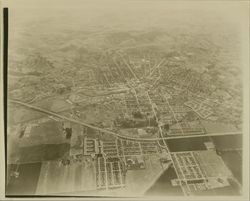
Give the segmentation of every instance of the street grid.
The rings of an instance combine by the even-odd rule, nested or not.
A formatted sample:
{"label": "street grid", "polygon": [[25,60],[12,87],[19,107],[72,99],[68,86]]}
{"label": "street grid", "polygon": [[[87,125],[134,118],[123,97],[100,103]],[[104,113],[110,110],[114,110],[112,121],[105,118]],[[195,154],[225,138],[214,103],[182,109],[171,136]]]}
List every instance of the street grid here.
{"label": "street grid", "polygon": [[[123,69],[121,63],[114,60],[115,67],[116,71],[111,71],[111,67],[107,66],[108,71],[97,69],[94,73],[99,84],[108,88],[114,87],[114,81],[117,77],[121,77],[120,82],[128,84],[131,90],[125,93],[120,103],[122,106],[120,110],[116,103],[114,106],[120,111],[121,109],[124,119],[128,114],[131,118],[133,111],[138,111],[143,114],[143,118],[147,120],[148,116],[153,116],[157,124],[158,132],[158,136],[157,140],[153,139],[148,141],[142,138],[140,141],[132,137],[123,137],[115,133],[116,140],[104,140],[85,138],[83,143],[84,155],[101,154],[95,158],[95,167],[96,189],[108,189],[125,187],[125,170],[122,164],[127,165],[128,161],[132,157],[160,154],[164,149],[173,166],[177,175],[177,180],[185,196],[189,195],[198,190],[205,190],[210,188],[207,181],[208,177],[207,173],[202,168],[193,152],[170,152],[165,140],[167,135],[169,139],[172,136],[181,137],[195,135],[206,136],[205,131],[201,125],[199,119],[196,121],[197,127],[189,125],[189,122],[183,120],[186,114],[192,110],[205,119],[210,113],[206,112],[206,108],[199,105],[198,111],[196,106],[190,105],[188,101],[185,106],[176,106],[166,94],[158,93],[151,88],[157,84],[161,75],[160,66],[166,61],[162,60],[149,70],[151,71],[143,78],[148,79],[155,79],[150,90],[139,90],[135,87],[137,82],[141,84],[139,79],[135,71],[130,63],[126,61],[123,55],[117,55],[122,59],[123,65]],[[60,118],[61,116],[49,111],[17,101],[11,101]],[[84,126],[99,130],[99,132],[104,133],[114,134],[113,132],[87,124],[81,123]],[[170,124],[170,130],[166,131],[161,127],[165,124]],[[64,119],[69,120],[75,123],[80,123],[77,119],[72,121],[70,118],[64,117]],[[165,119],[160,116],[163,114],[169,118]],[[147,118],[144,117],[147,113]],[[171,128],[174,124],[176,126]],[[120,76],[122,74],[125,76]]]}

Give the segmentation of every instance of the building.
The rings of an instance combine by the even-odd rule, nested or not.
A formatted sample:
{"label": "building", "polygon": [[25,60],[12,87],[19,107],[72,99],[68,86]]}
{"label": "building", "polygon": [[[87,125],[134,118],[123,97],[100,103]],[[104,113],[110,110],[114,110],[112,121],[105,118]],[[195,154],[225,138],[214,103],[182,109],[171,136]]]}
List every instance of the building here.
{"label": "building", "polygon": [[144,157],[140,155],[137,155],[133,156],[128,156],[126,157],[126,161],[127,169],[129,170],[144,169],[146,168],[145,163],[143,158]]}
{"label": "building", "polygon": [[103,147],[98,143],[100,143],[102,142],[98,142],[96,139],[90,138],[85,137],[83,140],[83,153],[84,155],[88,155],[102,153],[103,151],[101,147]]}
{"label": "building", "polygon": [[204,144],[208,151],[209,150],[215,150],[215,146],[213,142],[205,142]]}

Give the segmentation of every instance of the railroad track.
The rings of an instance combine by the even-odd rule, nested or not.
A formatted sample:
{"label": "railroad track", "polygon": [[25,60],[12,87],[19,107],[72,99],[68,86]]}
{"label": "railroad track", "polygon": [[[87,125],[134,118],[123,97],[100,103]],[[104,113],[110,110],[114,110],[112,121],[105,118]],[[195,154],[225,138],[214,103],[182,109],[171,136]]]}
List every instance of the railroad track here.
{"label": "railroad track", "polygon": [[127,140],[136,141],[157,141],[175,139],[186,138],[205,137],[214,136],[233,135],[242,135],[242,131],[236,132],[214,133],[206,134],[186,135],[171,136],[167,137],[155,138],[144,138],[132,137],[124,136],[118,133],[95,126],[72,118],[61,115],[49,110],[35,106],[30,104],[15,100],[9,100],[9,103],[17,104],[28,108],[36,111],[62,119],[69,121],[73,123],[80,124],[80,125],[94,129],[104,133],[110,134],[116,137]]}

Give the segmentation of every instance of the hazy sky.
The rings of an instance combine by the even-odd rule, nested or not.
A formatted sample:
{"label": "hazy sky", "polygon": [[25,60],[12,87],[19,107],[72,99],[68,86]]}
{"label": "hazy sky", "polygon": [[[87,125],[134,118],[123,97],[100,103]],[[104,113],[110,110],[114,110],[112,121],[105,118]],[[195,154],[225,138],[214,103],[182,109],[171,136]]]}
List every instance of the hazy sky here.
{"label": "hazy sky", "polygon": [[46,33],[51,34],[64,32],[66,30],[70,31],[85,30],[93,30],[97,31],[102,30],[123,30],[127,31],[140,30],[151,30],[159,28],[169,30],[173,27],[180,25],[183,32],[185,32],[185,25],[190,31],[195,30],[194,27],[199,27],[203,33],[216,31],[220,33],[219,29],[223,29],[224,25],[230,27],[225,29],[228,31],[239,30],[239,26],[243,23],[244,27],[248,18],[248,1],[197,1],[191,1],[187,0],[183,1],[178,0],[174,1],[166,0],[8,0],[3,2],[3,6],[9,6],[9,20],[10,46],[14,43],[14,37],[18,41],[24,32],[39,36]]}
{"label": "hazy sky", "polygon": [[99,13],[108,13],[113,14],[113,16],[129,13],[133,15],[140,14],[145,14],[146,18],[147,13],[154,12],[156,15],[159,11],[159,15],[164,13],[164,12],[176,10],[192,10],[194,15],[196,12],[198,17],[202,12],[207,11],[224,16],[230,20],[235,21],[239,23],[241,18],[247,15],[248,11],[248,1],[196,1],[184,1],[154,0],[84,0],[17,0],[3,0],[3,5],[9,7],[11,15],[17,20],[17,18],[20,20],[25,20],[31,16],[35,19],[38,18],[53,16],[61,12],[64,12],[70,15],[77,15],[81,14],[82,16],[95,15]]}
{"label": "hazy sky", "polygon": [[[27,26],[28,23],[33,23],[49,20],[51,24],[53,20],[58,27],[64,24],[68,26],[72,25],[73,29],[78,26],[94,25],[99,26],[112,27],[116,25],[115,23],[119,24],[118,27],[122,24],[128,26],[127,28],[144,26],[153,27],[161,27],[163,22],[169,23],[167,22],[179,23],[179,21],[184,21],[181,23],[192,23],[209,24],[207,17],[214,17],[218,16],[221,20],[223,18],[231,24],[240,25],[247,18],[248,10],[248,1],[191,1],[149,0],[5,0],[3,2],[3,6],[9,6],[9,14],[10,32],[14,26],[17,33],[18,27]],[[214,21],[216,22],[216,17]]]}

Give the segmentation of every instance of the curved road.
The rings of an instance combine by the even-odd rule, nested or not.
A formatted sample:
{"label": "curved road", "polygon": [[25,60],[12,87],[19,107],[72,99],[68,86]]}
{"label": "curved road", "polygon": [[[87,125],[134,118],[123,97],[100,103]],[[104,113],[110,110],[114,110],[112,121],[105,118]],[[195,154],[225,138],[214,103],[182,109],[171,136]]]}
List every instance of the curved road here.
{"label": "curved road", "polygon": [[243,133],[241,132],[235,132],[217,133],[205,134],[189,135],[177,136],[173,136],[157,138],[139,138],[124,136],[120,134],[114,132],[98,127],[94,126],[90,124],[79,121],[53,112],[36,106],[19,101],[15,100],[9,100],[10,103],[18,104],[37,111],[63,119],[69,121],[73,123],[79,124],[93,129],[98,130],[101,132],[113,135],[113,136],[121,138],[126,140],[137,141],[154,141],[165,140],[174,139],[185,138],[202,137],[213,136],[232,135],[240,135]]}

